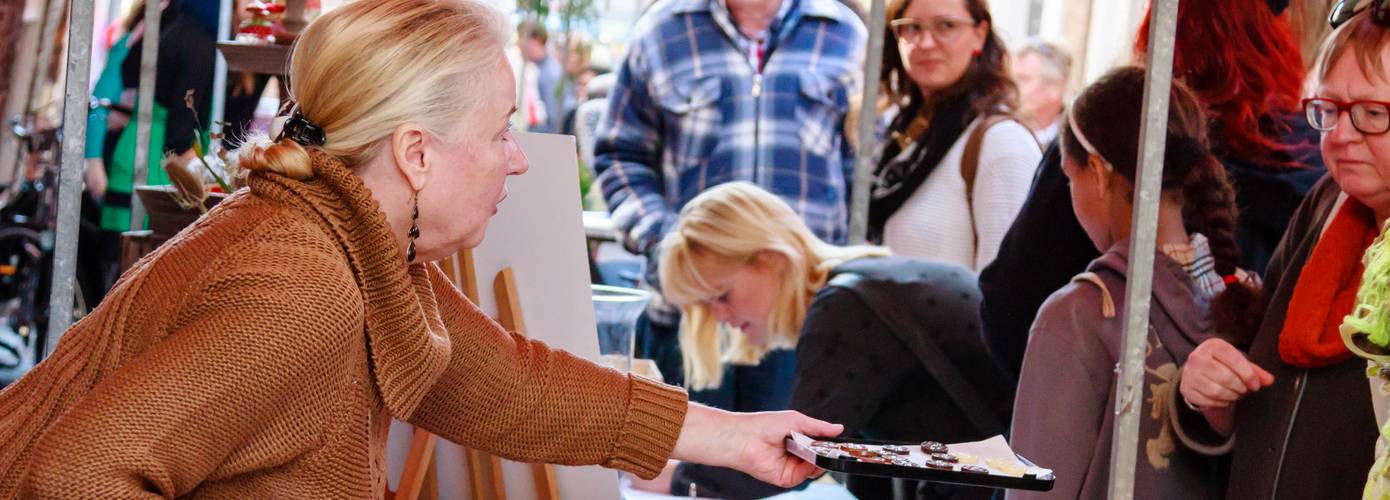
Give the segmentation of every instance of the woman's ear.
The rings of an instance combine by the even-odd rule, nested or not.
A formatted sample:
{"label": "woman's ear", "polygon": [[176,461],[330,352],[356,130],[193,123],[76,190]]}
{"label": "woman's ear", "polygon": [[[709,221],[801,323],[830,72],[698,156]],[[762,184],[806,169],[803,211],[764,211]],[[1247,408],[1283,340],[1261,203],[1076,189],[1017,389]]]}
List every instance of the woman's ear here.
{"label": "woman's ear", "polygon": [[1102,159],[1098,155],[1090,154],[1087,160],[1087,168],[1085,174],[1093,176],[1094,184],[1096,190],[1096,194],[1100,199],[1104,200],[1108,199],[1111,191],[1110,183],[1113,176],[1113,171],[1109,165]]}
{"label": "woman's ear", "polygon": [[974,48],[977,51],[983,51],[985,45],[988,39],[990,27],[990,23],[987,21],[981,21],[976,25],[975,30],[978,42]]}
{"label": "woman's ear", "polygon": [[389,145],[392,158],[397,168],[415,192],[422,190],[427,182],[430,173],[428,164],[425,160],[427,135],[424,129],[417,125],[408,123],[397,127],[390,137]]}
{"label": "woman's ear", "polygon": [[754,255],[753,264],[764,270],[779,273],[785,271],[789,264],[787,256],[779,252],[768,250],[762,250]]}

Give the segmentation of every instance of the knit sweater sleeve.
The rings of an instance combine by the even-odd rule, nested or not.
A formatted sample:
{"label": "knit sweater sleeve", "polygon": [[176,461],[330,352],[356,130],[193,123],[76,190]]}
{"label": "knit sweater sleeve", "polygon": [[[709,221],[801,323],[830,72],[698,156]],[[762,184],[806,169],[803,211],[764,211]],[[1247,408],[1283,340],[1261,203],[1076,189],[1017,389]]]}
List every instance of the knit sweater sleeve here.
{"label": "knit sweater sleeve", "polygon": [[430,266],[430,277],[452,346],[450,364],[411,418],[411,422],[459,444],[518,461],[581,465],[600,465],[632,472],[647,479],[658,474],[671,454],[684,421],[687,403],[683,390],[605,368],[514,332],[506,332],[466,298],[435,266]]}
{"label": "knit sweater sleeve", "polygon": [[1023,126],[1017,122],[1010,120],[999,123],[987,130],[981,144],[978,168],[972,196],[972,215],[978,235],[973,269],[982,269],[994,260],[1003,239],[1027,197],[1033,177],[1041,159],[1041,153],[1031,133]]}
{"label": "knit sweater sleeve", "polygon": [[[91,389],[90,394],[51,425],[37,445],[20,496],[26,498],[120,498],[184,496],[196,490],[203,481],[251,472],[237,467],[268,468],[288,461],[318,445],[321,438],[312,415],[287,415],[287,402],[323,397],[322,388],[338,379],[333,360],[348,360],[354,346],[360,346],[362,311],[354,282],[342,259],[319,250],[287,245],[262,245],[238,250],[237,255],[207,263],[208,271],[190,283],[178,312],[150,346],[128,345],[123,349],[145,349]],[[297,422],[302,431],[270,443],[264,429],[271,423]],[[80,369],[84,359],[55,355],[50,361]],[[63,353],[82,352],[81,346],[59,345]],[[132,302],[155,298],[135,295]]]}

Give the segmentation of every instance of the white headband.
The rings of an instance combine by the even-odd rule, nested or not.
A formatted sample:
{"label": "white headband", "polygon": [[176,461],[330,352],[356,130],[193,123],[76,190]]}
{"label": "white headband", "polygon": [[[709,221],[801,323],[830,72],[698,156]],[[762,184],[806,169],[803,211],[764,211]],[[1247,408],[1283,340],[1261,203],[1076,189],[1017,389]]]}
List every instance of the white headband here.
{"label": "white headband", "polygon": [[1079,126],[1076,123],[1074,110],[1076,106],[1068,107],[1067,114],[1068,112],[1067,120],[1068,126],[1073,135],[1088,153],[1104,159],[1098,152],[1081,131]]}
{"label": "white headband", "polygon": [[1101,155],[1085,136],[1076,122],[1074,112],[1076,106],[1068,107],[1067,114],[1067,120],[1068,128],[1072,131],[1073,135],[1088,153],[1097,157],[1104,166],[1106,171],[1109,172],[1114,170],[1113,165]]}

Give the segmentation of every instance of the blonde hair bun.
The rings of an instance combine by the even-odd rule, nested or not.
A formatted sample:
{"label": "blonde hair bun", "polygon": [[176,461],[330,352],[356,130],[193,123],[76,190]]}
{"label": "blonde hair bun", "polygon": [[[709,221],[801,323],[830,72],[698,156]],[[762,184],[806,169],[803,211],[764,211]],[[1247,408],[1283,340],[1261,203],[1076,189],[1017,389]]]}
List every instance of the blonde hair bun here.
{"label": "blonde hair bun", "polygon": [[312,176],[311,158],[303,146],[291,140],[271,141],[264,137],[260,137],[247,142],[238,151],[237,167],[245,172],[272,172],[301,180],[305,180]]}

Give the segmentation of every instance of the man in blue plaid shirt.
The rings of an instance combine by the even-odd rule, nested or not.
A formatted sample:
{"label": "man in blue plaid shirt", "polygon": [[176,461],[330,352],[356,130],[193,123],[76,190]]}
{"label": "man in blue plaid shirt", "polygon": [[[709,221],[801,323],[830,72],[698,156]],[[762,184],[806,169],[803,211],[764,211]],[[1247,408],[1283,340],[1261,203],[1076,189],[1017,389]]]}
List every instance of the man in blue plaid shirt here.
{"label": "man in blue plaid shirt", "polygon": [[[609,109],[596,134],[595,171],[625,248],[649,258],[648,280],[655,278],[655,246],[674,223],[682,206],[699,193],[718,184],[739,180],[753,182],[786,200],[822,240],[843,244],[847,238],[847,193],[853,161],[841,131],[850,96],[859,90],[867,31],[858,15],[836,0],[658,0],[634,27],[629,49],[609,98]],[[786,409],[795,367],[793,352],[775,350],[757,367],[728,367],[720,389],[692,392],[692,398],[711,405],[741,412]],[[682,368],[676,336],[677,311],[657,305],[639,323],[639,355],[656,360],[670,383],[680,383]],[[704,487],[721,484],[743,495],[759,492],[774,493],[775,488],[726,471],[684,469],[672,477],[668,470],[657,482],[684,485],[698,477]]]}
{"label": "man in blue plaid shirt", "polygon": [[812,231],[826,241],[843,244],[847,237],[847,191],[853,161],[840,131],[850,96],[859,89],[866,35],[863,24],[855,13],[835,0],[660,0],[638,22],[612,92],[608,113],[596,134],[595,167],[602,190],[627,250],[649,255],[686,202],[709,187],[736,180],[751,181],[786,199],[805,219]]}

